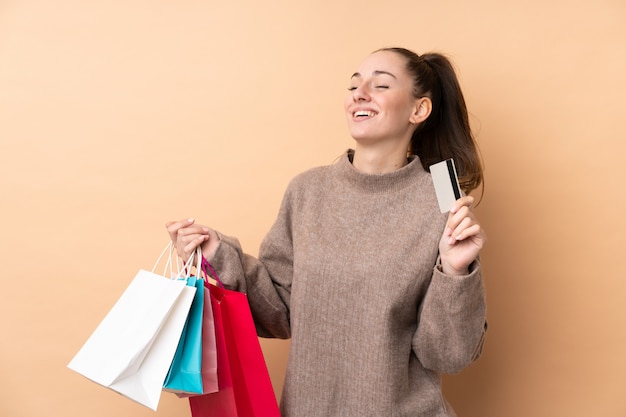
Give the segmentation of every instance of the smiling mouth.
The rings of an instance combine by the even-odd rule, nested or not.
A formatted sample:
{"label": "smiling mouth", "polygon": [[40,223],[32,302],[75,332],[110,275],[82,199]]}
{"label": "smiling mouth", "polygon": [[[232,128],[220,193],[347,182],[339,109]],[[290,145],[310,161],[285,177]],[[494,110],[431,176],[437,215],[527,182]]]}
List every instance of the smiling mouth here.
{"label": "smiling mouth", "polygon": [[377,113],[373,111],[357,111],[353,113],[353,116],[356,118],[361,118],[372,117],[376,115]]}

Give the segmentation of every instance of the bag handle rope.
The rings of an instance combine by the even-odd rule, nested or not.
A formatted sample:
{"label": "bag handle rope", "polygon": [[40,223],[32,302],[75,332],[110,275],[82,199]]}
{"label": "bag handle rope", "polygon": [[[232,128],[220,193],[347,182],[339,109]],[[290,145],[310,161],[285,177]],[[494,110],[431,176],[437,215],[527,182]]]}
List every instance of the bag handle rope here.
{"label": "bag handle rope", "polygon": [[[206,277],[212,277],[216,281],[220,288],[225,289],[225,288],[214,269],[208,261],[203,255],[202,258],[202,270]],[[208,273],[207,271],[208,268]]]}
{"label": "bag handle rope", "polygon": [[197,259],[196,272],[199,276],[204,271],[202,267],[204,258],[201,252],[201,248],[199,247],[191,254],[189,258],[184,264],[181,270],[178,257],[176,257],[176,261],[178,272],[174,275],[172,255],[174,250],[171,240],[166,246],[157,259],[151,271],[154,272],[156,268],[165,254],[165,253],[169,251],[168,257],[164,267],[163,276],[165,276],[169,267],[169,270],[171,279],[189,278],[191,272],[189,268],[192,264],[194,258]]}

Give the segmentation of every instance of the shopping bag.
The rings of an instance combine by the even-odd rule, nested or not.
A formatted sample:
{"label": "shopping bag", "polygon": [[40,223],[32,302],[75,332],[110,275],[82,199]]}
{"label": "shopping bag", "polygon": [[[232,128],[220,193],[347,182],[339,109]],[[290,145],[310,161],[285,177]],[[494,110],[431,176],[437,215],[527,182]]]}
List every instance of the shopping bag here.
{"label": "shopping bag", "polygon": [[[216,339],[213,312],[211,304],[210,293],[208,289],[203,290],[204,302],[202,314],[202,324],[201,328],[202,346],[201,374],[202,384],[202,390],[201,394],[213,393],[218,391],[218,374],[217,370],[218,366],[217,359]],[[178,392],[176,395],[182,398],[194,395],[198,395],[197,393],[183,392]],[[205,282],[198,281],[203,288]],[[198,285],[197,289],[201,288]]]}
{"label": "shopping bag", "polygon": [[[156,410],[159,402],[164,380],[172,362],[195,292],[195,287],[187,286],[185,280],[170,279],[152,272],[140,270],[112,308],[68,365],[70,369],[147,407]],[[167,245],[171,253],[171,245]]]}
{"label": "shopping bag", "polygon": [[203,394],[202,377],[202,318],[204,303],[204,279],[195,277],[189,277],[185,279],[188,286],[195,287],[196,292],[174,356],[163,386],[166,391],[177,393],[192,393]]}
{"label": "shopping bag", "polygon": [[205,284],[210,294],[214,317],[218,365],[218,374],[219,392],[189,398],[192,417],[269,417],[280,416],[279,410],[266,365],[256,332],[246,294],[225,289],[208,263],[204,261],[203,266],[209,269],[218,282],[218,286],[209,283]]}

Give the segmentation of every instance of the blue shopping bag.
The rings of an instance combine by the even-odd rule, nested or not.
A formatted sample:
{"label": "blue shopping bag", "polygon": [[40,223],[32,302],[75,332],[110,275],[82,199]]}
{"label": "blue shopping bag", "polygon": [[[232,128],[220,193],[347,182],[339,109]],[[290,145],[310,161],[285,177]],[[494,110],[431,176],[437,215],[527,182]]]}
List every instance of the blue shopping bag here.
{"label": "blue shopping bag", "polygon": [[169,392],[189,394],[203,394],[202,369],[202,321],[204,306],[204,279],[195,277],[187,277],[187,286],[191,286],[196,288],[195,295],[173,360],[163,385],[164,390]]}

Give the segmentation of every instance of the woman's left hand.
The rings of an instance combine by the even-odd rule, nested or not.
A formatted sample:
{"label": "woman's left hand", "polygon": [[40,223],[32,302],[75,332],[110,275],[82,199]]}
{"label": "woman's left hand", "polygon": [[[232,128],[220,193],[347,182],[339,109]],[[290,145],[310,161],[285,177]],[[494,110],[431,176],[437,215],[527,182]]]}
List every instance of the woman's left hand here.
{"label": "woman's left hand", "polygon": [[469,273],[469,265],[477,258],[480,251],[486,241],[486,236],[483,229],[478,222],[473,212],[472,207],[475,199],[471,196],[464,196],[457,200],[454,205],[449,214],[445,229],[439,244],[439,248],[443,272],[447,275],[465,275]]}

